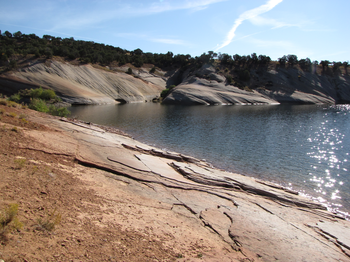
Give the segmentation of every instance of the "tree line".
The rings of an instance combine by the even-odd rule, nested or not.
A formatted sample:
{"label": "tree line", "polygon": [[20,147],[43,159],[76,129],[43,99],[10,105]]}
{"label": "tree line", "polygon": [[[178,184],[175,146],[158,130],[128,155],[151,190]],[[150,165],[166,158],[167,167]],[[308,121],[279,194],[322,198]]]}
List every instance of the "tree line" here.
{"label": "tree line", "polygon": [[[165,54],[161,54],[148,52],[143,52],[140,48],[130,51],[109,45],[88,41],[76,40],[72,37],[68,38],[55,37],[50,35],[45,35],[41,38],[33,34],[23,34],[19,31],[12,34],[8,30],[3,33],[0,32],[0,61],[11,64],[15,66],[16,56],[20,55],[24,57],[28,55],[33,55],[38,58],[40,57],[51,58],[54,56],[58,56],[73,60],[76,59],[83,63],[99,63],[103,65],[107,65],[113,62],[123,65],[127,63],[131,63],[136,67],[140,67],[144,64],[152,64],[156,67],[162,68],[177,67],[185,68],[191,66],[199,67],[204,64],[217,62],[225,67],[234,67],[237,69],[267,68],[271,61],[271,57],[264,55],[257,55],[255,52],[250,55],[231,55],[224,53],[217,53],[210,51],[199,56],[193,57],[189,54],[185,55],[181,54],[175,55],[170,51]],[[278,58],[278,66],[282,68],[299,66],[300,70],[309,71],[321,64],[323,73],[331,73],[335,74],[340,73],[340,68],[342,65],[347,75],[348,61],[341,62],[324,60],[320,62],[316,61],[312,61],[308,58],[298,60],[298,56],[289,54]]]}

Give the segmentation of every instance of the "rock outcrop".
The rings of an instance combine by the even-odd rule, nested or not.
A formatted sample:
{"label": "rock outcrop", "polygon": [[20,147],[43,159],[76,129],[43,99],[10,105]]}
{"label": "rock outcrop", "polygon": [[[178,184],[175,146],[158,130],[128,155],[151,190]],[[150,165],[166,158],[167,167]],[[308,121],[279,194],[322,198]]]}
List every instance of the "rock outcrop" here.
{"label": "rock outcrop", "polygon": [[244,90],[227,83],[226,79],[222,76],[216,73],[214,67],[209,65],[205,65],[200,69],[193,73],[185,72],[183,82],[172,90],[168,96],[164,99],[163,103],[170,104],[202,104],[206,105],[221,104],[280,104],[284,103],[303,104],[332,104],[337,103],[350,102],[350,76],[336,76],[320,75],[295,69],[263,70],[250,70],[250,80],[246,83],[248,87]]}
{"label": "rock outcrop", "polygon": [[75,66],[70,64],[56,61],[52,61],[49,66],[44,63],[37,63],[21,69],[13,73],[1,81],[3,86],[7,80],[7,86],[18,86],[31,88],[34,86],[40,86],[53,89],[64,101],[73,104],[97,104],[114,103],[117,101],[126,103],[137,102],[142,102],[149,101],[159,96],[160,93],[165,87],[161,85],[162,81],[161,78],[157,84],[121,72],[117,72],[95,68],[90,65]]}
{"label": "rock outcrop", "polygon": [[229,84],[222,72],[217,72],[213,65],[207,64],[198,69],[190,68],[186,70],[175,69],[168,71],[159,70],[155,73],[150,73],[149,69],[143,68],[133,69],[132,75],[125,74],[130,66],[98,68],[88,65],[75,66],[67,63],[54,60],[44,63],[38,62],[9,73],[2,74],[0,78],[0,92],[14,93],[23,88],[31,88],[40,86],[53,89],[64,101],[73,104],[99,104],[120,102],[126,103],[150,101],[160,96],[161,91],[172,85],[176,85],[162,102],[166,104],[206,105],[229,104],[280,104],[284,103],[303,104],[323,104],[350,103],[350,75],[333,75],[307,72],[293,68],[281,68],[277,70],[253,69],[249,71],[249,80],[241,81],[235,77]]}
{"label": "rock outcrop", "polygon": [[[40,147],[31,146],[30,150],[38,150],[53,154],[71,155],[79,165],[105,171],[108,178],[118,181],[108,195],[109,203],[119,203],[125,201],[125,207],[135,205],[134,211],[135,217],[129,216],[121,220],[129,228],[152,228],[158,235],[167,236],[171,233],[176,243],[185,237],[186,246],[205,242],[212,248],[217,245],[225,246],[228,254],[218,254],[212,259],[208,258],[204,261],[215,261],[219,258],[223,261],[348,261],[350,254],[350,227],[349,222],[325,210],[323,206],[282,187],[237,174],[222,171],[211,167],[206,163],[196,159],[172,152],[167,152],[138,142],[130,138],[107,132],[103,129],[89,124],[78,124],[51,118],[34,118],[30,120],[53,127],[56,131],[25,131],[25,135],[32,141],[40,141]],[[119,196],[113,200],[113,194],[127,191],[131,193],[126,200]],[[106,189],[107,185],[99,182],[98,187],[103,193]],[[241,253],[241,259],[231,259]],[[96,172],[95,180],[102,181]],[[136,197],[142,198],[136,203]],[[108,218],[100,218],[100,222]]]}

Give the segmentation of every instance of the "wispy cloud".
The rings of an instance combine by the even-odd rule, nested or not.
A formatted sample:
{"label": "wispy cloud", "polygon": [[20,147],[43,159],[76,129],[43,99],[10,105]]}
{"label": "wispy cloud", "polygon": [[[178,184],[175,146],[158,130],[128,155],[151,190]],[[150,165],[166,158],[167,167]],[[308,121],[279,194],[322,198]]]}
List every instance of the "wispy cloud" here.
{"label": "wispy cloud", "polygon": [[277,5],[283,1],[284,0],[269,0],[267,3],[256,8],[246,11],[239,16],[235,21],[233,26],[227,34],[225,39],[222,44],[218,46],[215,50],[216,51],[217,51],[230,44],[235,36],[235,32],[240,25],[246,20],[255,18],[259,15],[267,12],[274,8]]}
{"label": "wispy cloud", "polygon": [[190,44],[185,41],[174,37],[154,37],[150,35],[143,33],[145,34],[129,33],[116,33],[118,34],[114,34],[114,36],[131,39],[141,39],[147,41],[160,43],[172,45],[178,45],[187,46]]}
{"label": "wispy cloud", "polygon": [[178,39],[162,38],[153,38],[155,39],[150,39],[150,41],[155,42],[163,43],[163,44],[180,45],[188,45],[182,40]]}
{"label": "wispy cloud", "polygon": [[[71,10],[71,12],[63,15],[64,20],[60,17],[59,22],[55,23],[53,30],[64,28],[80,28],[88,26],[93,26],[103,22],[120,19],[139,17],[159,14],[161,13],[182,10],[187,10],[196,11],[205,9],[211,5],[217,3],[228,0],[183,0],[179,1],[156,1],[149,4],[143,3],[145,2],[139,3],[126,2],[120,3],[118,2],[114,4],[112,2],[108,5],[106,5],[102,8],[98,6],[92,10],[90,9],[84,10]],[[110,8],[103,8],[107,6]]]}
{"label": "wispy cloud", "polygon": [[257,16],[249,19],[250,22],[255,25],[260,26],[272,26],[273,29],[277,28],[286,27],[290,27],[294,26],[297,27],[301,27],[301,25],[299,24],[290,24],[275,20],[275,19],[260,17],[262,16]]}

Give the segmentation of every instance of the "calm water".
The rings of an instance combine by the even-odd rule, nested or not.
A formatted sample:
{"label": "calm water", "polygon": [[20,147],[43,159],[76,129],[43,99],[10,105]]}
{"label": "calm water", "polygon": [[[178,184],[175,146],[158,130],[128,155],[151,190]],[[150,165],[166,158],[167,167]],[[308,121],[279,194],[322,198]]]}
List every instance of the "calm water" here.
{"label": "calm water", "polygon": [[135,139],[160,148],[194,156],[201,159],[205,159],[217,167],[271,181],[287,186],[313,197],[326,204],[331,208],[344,213],[350,212],[350,105],[326,106],[303,105],[283,106],[172,106],[149,103],[137,104],[71,107],[72,115],[80,119],[100,124],[114,126],[132,135]]}

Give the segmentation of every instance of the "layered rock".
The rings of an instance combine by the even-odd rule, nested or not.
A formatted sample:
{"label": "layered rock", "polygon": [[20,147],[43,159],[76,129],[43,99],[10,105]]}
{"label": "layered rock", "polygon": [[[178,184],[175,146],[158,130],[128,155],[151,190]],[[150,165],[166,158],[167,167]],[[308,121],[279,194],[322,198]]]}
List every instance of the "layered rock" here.
{"label": "layered rock", "polygon": [[313,73],[306,72],[295,69],[263,70],[250,70],[251,77],[247,83],[246,91],[227,83],[226,79],[221,75],[215,73],[215,68],[209,65],[205,65],[200,69],[193,73],[185,72],[182,83],[172,90],[170,94],[162,101],[166,104],[202,104],[206,105],[219,104],[278,104],[282,103],[305,104],[332,104],[337,103],[350,102],[350,76],[336,76],[320,75]]}
{"label": "layered rock", "polygon": [[207,64],[196,70],[192,68],[185,70],[175,69],[168,71],[159,70],[155,73],[149,73],[149,69],[143,68],[133,69],[133,75],[126,74],[128,66],[109,68],[96,68],[90,65],[75,66],[68,63],[56,61],[42,63],[35,63],[11,73],[3,74],[0,78],[0,92],[12,94],[23,88],[34,88],[40,86],[53,89],[66,102],[73,104],[98,104],[120,102],[129,103],[150,101],[160,96],[161,91],[173,85],[177,85],[162,102],[166,104],[183,104],[190,105],[197,104],[206,105],[229,104],[278,104],[282,103],[305,104],[323,104],[350,103],[350,76],[346,75],[333,76],[301,71],[295,68],[274,70],[258,69],[250,69],[250,81],[241,82],[237,78],[230,84],[222,74],[217,72],[214,66]]}
{"label": "layered rock", "polygon": [[121,72],[114,72],[95,68],[90,65],[76,66],[66,63],[56,61],[52,61],[49,66],[44,63],[37,63],[21,69],[8,76],[7,81],[11,80],[13,85],[19,85],[31,87],[34,86],[40,86],[53,89],[64,101],[73,104],[93,104],[114,103],[115,101],[124,102],[143,102],[151,100],[159,96],[164,87]]}
{"label": "layered rock", "polygon": [[[226,251],[211,257],[204,253],[207,261],[244,261],[348,261],[350,254],[350,226],[349,222],[327,211],[323,206],[282,187],[237,174],[222,171],[211,167],[206,163],[196,159],[172,152],[166,152],[138,142],[130,138],[107,132],[103,128],[84,123],[78,124],[51,118],[31,118],[31,120],[54,128],[55,132],[51,131],[24,130],[26,136],[33,141],[41,141],[28,149],[47,153],[73,156],[78,164],[105,171],[105,176],[112,181],[117,181],[107,195],[109,203],[119,209],[133,206],[133,214],[118,221],[128,228],[151,228],[153,232],[160,236],[171,236],[171,243],[185,241],[187,246],[202,244],[212,249],[216,246],[224,247]],[[102,195],[108,184],[102,182],[101,174],[97,173],[94,177]],[[239,253],[241,258],[233,260]],[[107,219],[107,216],[99,221]]]}

